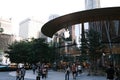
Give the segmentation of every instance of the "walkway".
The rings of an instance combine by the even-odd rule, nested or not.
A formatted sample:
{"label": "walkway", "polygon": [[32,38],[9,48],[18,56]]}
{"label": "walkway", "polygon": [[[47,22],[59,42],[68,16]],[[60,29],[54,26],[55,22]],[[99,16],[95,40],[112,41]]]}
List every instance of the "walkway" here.
{"label": "walkway", "polygon": [[[48,73],[48,78],[45,80],[65,80],[64,77],[65,76],[64,72],[58,72],[50,70]],[[106,80],[105,76],[87,76],[87,73],[83,72],[85,73],[83,73],[76,78],[76,80]],[[27,70],[26,73],[25,78],[36,80],[36,75],[38,74],[32,74],[34,73],[30,70]],[[15,72],[13,71],[14,72],[10,72],[9,75],[14,76],[15,76]],[[70,76],[70,80],[73,80],[72,75],[71,73]],[[42,80],[42,79],[41,78],[41,80]]]}

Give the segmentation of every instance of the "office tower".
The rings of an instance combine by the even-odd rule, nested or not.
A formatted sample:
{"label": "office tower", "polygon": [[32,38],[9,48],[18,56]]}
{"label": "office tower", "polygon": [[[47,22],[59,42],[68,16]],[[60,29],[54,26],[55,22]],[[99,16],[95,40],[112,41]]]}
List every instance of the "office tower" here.
{"label": "office tower", "polygon": [[46,38],[45,37],[41,32],[41,28],[44,23],[41,21],[32,17],[33,18],[28,18],[23,21],[18,25],[20,25],[19,32],[19,36],[23,39],[27,39],[36,38],[40,38],[38,37],[42,38]]}
{"label": "office tower", "polygon": [[3,32],[1,33],[5,34],[9,34],[9,35],[13,34],[13,31],[11,18],[0,17],[0,28],[4,29],[3,30]]}
{"label": "office tower", "polygon": [[100,0],[85,0],[85,9],[88,10],[89,9],[100,8]]}
{"label": "office tower", "polygon": [[[100,8],[100,0],[85,0],[85,8],[86,10],[93,9]],[[95,30],[100,31],[99,28],[100,22],[98,21],[94,21],[96,22],[89,22],[88,24],[88,28],[91,29],[97,29]]]}
{"label": "office tower", "polygon": [[11,18],[0,17],[0,31],[1,29],[0,34],[0,50],[3,51],[7,50],[9,44],[10,45],[15,39],[15,37],[12,32],[13,32],[12,29],[12,25]]}
{"label": "office tower", "polygon": [[49,20],[55,19],[56,18],[60,16],[57,14],[52,14],[49,16]]}
{"label": "office tower", "polygon": [[8,46],[14,42],[15,40],[15,36],[13,35],[13,31],[12,22],[11,18],[5,17],[0,17],[0,64],[6,65],[10,64],[9,58],[6,57],[7,54],[4,52],[8,50]]}

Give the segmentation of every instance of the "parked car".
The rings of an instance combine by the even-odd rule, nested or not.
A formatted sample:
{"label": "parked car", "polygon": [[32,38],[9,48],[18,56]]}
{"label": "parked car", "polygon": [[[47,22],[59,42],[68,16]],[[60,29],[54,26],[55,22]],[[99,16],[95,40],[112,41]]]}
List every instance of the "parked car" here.
{"label": "parked car", "polygon": [[0,71],[5,71],[9,69],[8,65],[0,65]]}

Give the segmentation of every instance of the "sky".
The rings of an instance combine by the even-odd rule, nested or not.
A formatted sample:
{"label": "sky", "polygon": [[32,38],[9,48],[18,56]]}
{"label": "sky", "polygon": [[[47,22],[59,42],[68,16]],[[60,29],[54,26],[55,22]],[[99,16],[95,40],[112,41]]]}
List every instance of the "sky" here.
{"label": "sky", "polygon": [[[75,12],[84,10],[85,8],[84,2],[86,1],[83,0],[0,0],[0,16],[7,17],[8,17],[12,18],[13,24],[15,29],[14,30],[16,34],[18,30],[19,21],[20,22],[25,19],[29,17],[39,17],[41,21],[45,22],[45,24],[48,20],[48,17],[52,14],[57,14],[61,16],[62,15],[63,15]],[[120,6],[120,0],[102,0],[100,1],[101,7],[107,7]]]}

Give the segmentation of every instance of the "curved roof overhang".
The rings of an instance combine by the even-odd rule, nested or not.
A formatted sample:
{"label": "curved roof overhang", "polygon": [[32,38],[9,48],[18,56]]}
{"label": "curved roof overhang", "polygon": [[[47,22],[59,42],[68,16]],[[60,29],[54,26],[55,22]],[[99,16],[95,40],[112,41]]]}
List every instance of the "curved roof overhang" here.
{"label": "curved roof overhang", "polygon": [[120,7],[111,7],[107,8],[100,8],[88,10],[77,12],[65,15],[54,19],[49,21],[45,24],[43,25],[41,30],[43,34],[49,37],[51,37],[58,31],[63,28],[65,28],[72,25],[82,23],[94,21],[109,20],[120,20]]}

